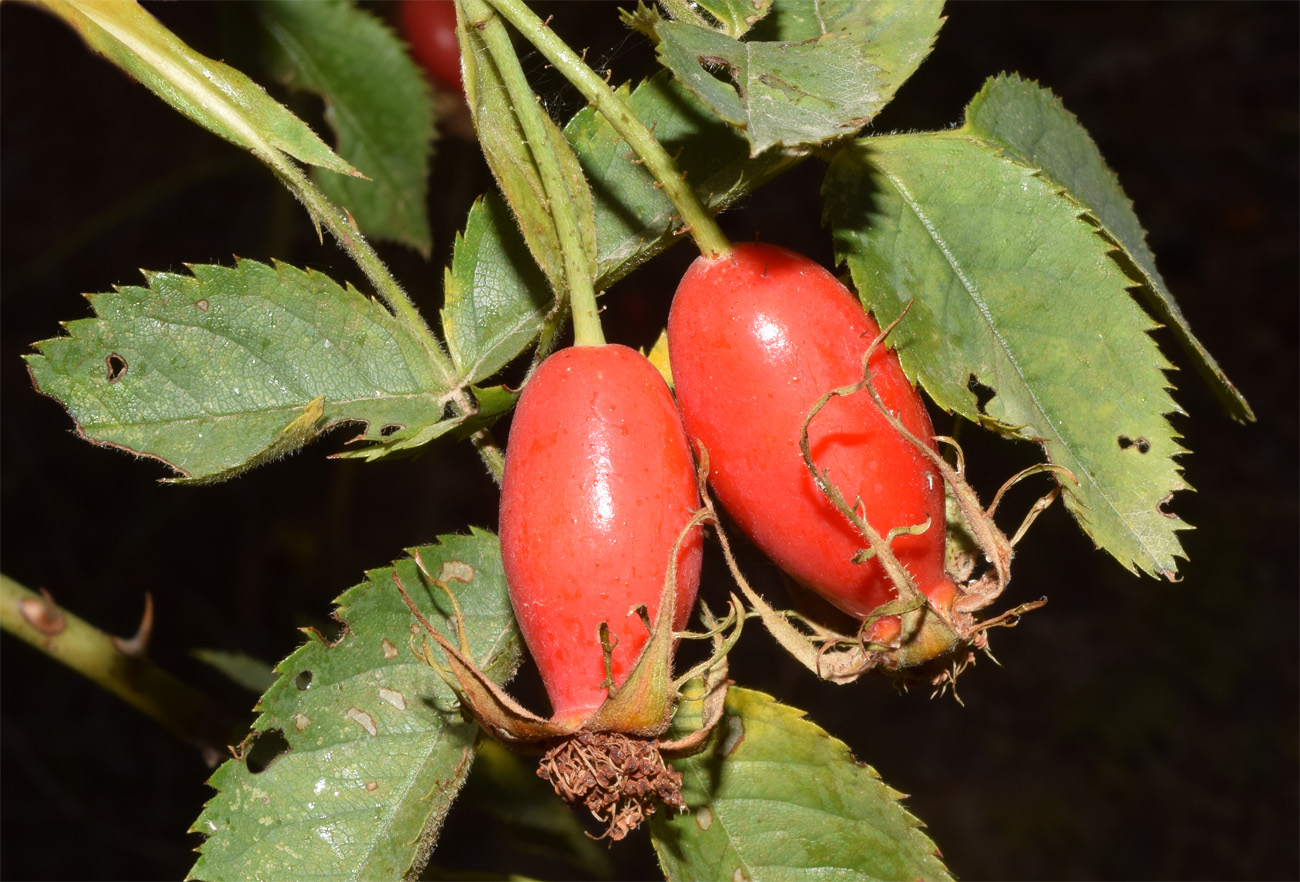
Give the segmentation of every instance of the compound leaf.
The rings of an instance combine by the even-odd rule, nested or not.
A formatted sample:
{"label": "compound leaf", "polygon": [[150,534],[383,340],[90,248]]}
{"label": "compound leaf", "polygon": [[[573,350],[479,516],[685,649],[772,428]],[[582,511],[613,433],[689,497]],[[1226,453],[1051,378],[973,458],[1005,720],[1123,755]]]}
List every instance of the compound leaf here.
{"label": "compound leaf", "polygon": [[[656,27],[658,57],[713,113],[745,132],[754,156],[773,146],[799,147],[820,144],[856,132],[878,113],[928,53],[940,24],[940,3],[887,0],[824,3],[808,1],[780,5],[744,42],[711,28],[682,21],[661,21]],[[721,68],[725,77],[714,75]]]}
{"label": "compound leaf", "polygon": [[331,199],[347,208],[365,235],[402,242],[428,255],[431,244],[426,202],[430,147],[434,134],[432,103],[428,85],[394,33],[372,15],[343,0],[305,3],[288,0],[268,0],[257,4],[257,16],[269,38],[267,42],[275,75],[292,88],[311,91],[325,99],[325,118],[336,134],[338,153],[370,179],[314,174],[316,185]]}
{"label": "compound leaf", "polygon": [[1042,173],[1069,191],[1070,195],[1095,216],[1141,276],[1141,292],[1149,308],[1171,330],[1230,415],[1238,420],[1253,421],[1255,417],[1248,403],[1196,337],[1158,271],[1144,231],[1125,192],[1086,130],[1053,93],[1015,74],[992,77],[966,108],[965,131],[999,146],[1020,163],[1042,169]]}
{"label": "compound leaf", "polygon": [[68,335],[36,343],[39,354],[26,356],[36,388],[62,402],[86,439],[164,461],[187,479],[218,480],[300,447],[333,425],[354,421],[366,423],[358,438],[391,447],[425,434],[440,434],[456,425],[442,415],[455,386],[434,371],[419,339],[377,302],[318,273],[242,259],[232,268],[208,265],[190,266],[191,275],[146,272],[148,287],[122,287],[113,292],[88,295],[97,315],[65,324]]}
{"label": "compound leaf", "polygon": [[1182,552],[1176,533],[1188,525],[1162,508],[1172,493],[1186,487],[1174,458],[1183,452],[1165,415],[1181,412],[1169,394],[1165,371],[1171,369],[1148,332],[1156,327],[1126,289],[1133,284],[1116,261],[1114,246],[1100,234],[1090,215],[1054,182],[983,141],[958,132],[865,139],[839,154],[828,171],[823,191],[839,257],[847,261],[863,302],[885,324],[913,305],[891,338],[909,375],[919,381],[942,407],[1016,437],[1041,442],[1050,461],[1068,468],[1079,482],[1062,481],[1066,505],[1092,539],[1129,569],[1173,577]]}
{"label": "compound leaf", "polygon": [[[779,703],[762,693],[732,686],[726,700],[725,714],[709,747],[696,756],[672,763],[682,776],[687,813],[660,812],[651,817],[652,840],[668,880],[721,879],[778,880],[946,880],[951,878],[919,821],[898,802],[902,795],[885,784],[873,768],[856,761],[845,744],[804,718],[803,712]],[[699,724],[699,702],[685,703],[678,712],[678,724]]]}
{"label": "compound leaf", "polygon": [[[414,656],[407,643],[421,632],[391,579],[394,569],[417,604],[436,627],[450,629],[451,604],[441,589],[424,581],[410,558],[367,574],[367,580],[339,597],[336,616],[344,625],[343,635],[332,644],[310,629],[310,640],[277,666],[279,678],[258,703],[260,713],[238,759],[227,760],[208,781],[217,791],[190,829],[206,836],[190,878],[208,880],[237,879],[397,880],[415,876],[427,860],[444,817],[466,777],[475,751],[477,725],[465,721],[454,705],[454,695],[432,669]],[[521,654],[505,586],[496,537],[476,531],[470,536],[446,536],[417,550],[428,571],[457,594],[474,654],[494,680],[508,680]],[[279,737],[282,750],[268,764],[258,749]]]}

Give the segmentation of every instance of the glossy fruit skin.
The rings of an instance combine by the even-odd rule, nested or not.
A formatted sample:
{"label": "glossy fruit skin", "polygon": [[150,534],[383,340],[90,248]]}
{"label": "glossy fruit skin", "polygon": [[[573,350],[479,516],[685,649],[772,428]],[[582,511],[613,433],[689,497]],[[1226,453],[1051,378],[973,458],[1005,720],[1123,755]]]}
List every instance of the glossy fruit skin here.
{"label": "glossy fruit skin", "polygon": [[403,33],[411,46],[413,56],[429,74],[433,81],[446,90],[462,95],[463,91],[460,51],[456,36],[456,12],[453,0],[402,0],[399,4],[399,16]]}
{"label": "glossy fruit skin", "polygon": [[[514,414],[507,447],[500,511],[500,536],[506,579],[521,632],[539,669],[558,723],[578,725],[607,697],[599,626],[606,621],[617,644],[612,656],[615,685],[625,680],[650,634],[633,608],[643,603],[654,621],[675,542],[700,505],[691,453],[672,395],[653,365],[629,347],[613,345],[568,347],[545,359],[525,387]],[[684,628],[697,594],[702,556],[702,533],[696,526],[679,548],[675,629]]]}
{"label": "glossy fruit skin", "polygon": [[[855,564],[852,558],[869,544],[816,486],[801,457],[800,438],[804,421],[824,393],[862,380],[862,357],[880,331],[852,294],[825,269],[797,253],[773,245],[749,243],[716,260],[696,259],[681,281],[670,311],[667,333],[676,394],[688,435],[706,445],[710,461],[710,485],[738,526],[787,574],[860,620],[896,593],[878,561]],[[924,592],[947,604],[956,590],[944,569],[944,484],[938,471],[884,419],[866,391],[831,399],[809,426],[809,440],[814,462],[828,474],[850,504],[860,497],[865,518],[883,537],[890,529],[932,522],[925,534],[898,536],[891,547]],[[870,370],[881,398],[915,436],[931,444],[934,432],[920,396],[904,375],[895,354],[882,345],[871,356]]]}

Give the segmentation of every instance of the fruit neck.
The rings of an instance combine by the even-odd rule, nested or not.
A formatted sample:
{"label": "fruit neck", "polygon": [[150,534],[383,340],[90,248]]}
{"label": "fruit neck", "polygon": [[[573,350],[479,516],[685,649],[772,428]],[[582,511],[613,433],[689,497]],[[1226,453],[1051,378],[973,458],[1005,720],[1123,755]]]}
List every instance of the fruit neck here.
{"label": "fruit neck", "polygon": [[573,318],[575,345],[582,346],[599,346],[607,344],[599,318],[594,291],[589,285],[582,289],[571,289],[569,295]]}

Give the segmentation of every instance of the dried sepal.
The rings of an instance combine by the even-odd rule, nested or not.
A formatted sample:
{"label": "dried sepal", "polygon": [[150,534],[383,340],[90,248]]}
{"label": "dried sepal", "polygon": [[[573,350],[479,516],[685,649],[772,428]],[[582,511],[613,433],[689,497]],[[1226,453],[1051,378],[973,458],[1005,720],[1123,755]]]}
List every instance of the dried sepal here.
{"label": "dried sepal", "polygon": [[[1023,470],[1002,486],[986,510],[964,477],[965,459],[953,438],[934,436],[955,449],[956,467],[948,463],[935,449],[914,435],[885,405],[873,383],[869,365],[874,352],[906,314],[906,308],[868,347],[862,357],[863,373],[861,381],[829,391],[819,399],[804,420],[799,444],[805,465],[819,489],[864,538],[868,546],[858,553],[857,562],[876,559],[890,580],[898,596],[872,611],[853,634],[844,634],[790,611],[775,611],[748,584],[737,567],[725,536],[719,531],[720,544],[739,588],[771,634],[794,658],[823,680],[848,684],[876,667],[906,680],[917,679],[931,683],[938,691],[951,686],[962,670],[974,661],[976,651],[988,651],[987,631],[993,627],[1015,625],[1022,614],[1045,604],[1045,599],[1028,602],[980,623],[972,614],[988,607],[1002,594],[1009,580],[1014,547],[1030,524],[1060,493],[1057,487],[1035,504],[1011,540],[997,526],[992,516],[1007,489],[1029,475],[1051,471],[1076,480],[1068,470],[1053,464],[1039,464]],[[866,393],[889,425],[935,467],[945,484],[949,515],[960,518],[960,528],[975,548],[949,557],[949,573],[958,589],[951,602],[938,602],[922,593],[892,551],[892,543],[899,535],[917,535],[932,527],[930,523],[892,527],[883,537],[848,501],[811,456],[808,425],[833,398]],[[989,563],[984,572],[976,577],[976,554]],[[894,616],[899,626],[892,636],[882,639],[891,629],[883,624]],[[701,480],[701,495],[710,503]]]}
{"label": "dried sepal", "polygon": [[[468,647],[460,605],[447,583],[431,575],[417,555],[416,563],[423,580],[445,592],[451,603],[457,643],[446,638],[420,611],[395,572],[391,578],[425,635],[412,625],[411,647],[414,654],[437,672],[457,694],[462,706],[491,737],[515,751],[544,754],[538,772],[568,804],[587,807],[606,827],[605,836],[618,841],[655,811],[656,802],[681,808],[680,775],[665,764],[664,756],[688,756],[703,748],[722,714],[729,681],[726,655],[738,640],[745,617],[742,603],[733,595],[729,613],[720,621],[701,603],[706,632],[700,634],[674,632],[678,551],[692,530],[717,517],[711,507],[698,510],[681,530],[675,543],[650,636],[625,682],[614,688],[609,664],[606,669],[608,697],[580,727],[565,728],[522,707],[478,668]],[[669,726],[684,689],[691,700],[703,700],[702,727],[682,737],[662,744],[658,738]],[[671,669],[677,639],[711,639],[714,650],[710,658],[675,680]],[[601,631],[607,661],[613,647],[605,627]],[[428,637],[441,649],[442,661],[437,658]],[[634,611],[646,618],[644,607]]]}

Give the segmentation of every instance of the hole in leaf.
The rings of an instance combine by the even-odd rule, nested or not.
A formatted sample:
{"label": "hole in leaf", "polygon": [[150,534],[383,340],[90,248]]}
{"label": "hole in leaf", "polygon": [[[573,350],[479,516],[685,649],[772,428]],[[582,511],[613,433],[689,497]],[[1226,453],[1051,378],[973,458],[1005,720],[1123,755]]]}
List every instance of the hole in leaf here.
{"label": "hole in leaf", "polygon": [[1139,454],[1146,454],[1150,449],[1150,443],[1147,439],[1143,438],[1132,439],[1126,436],[1120,435],[1117,440],[1120,448],[1126,450],[1132,447],[1136,449]]}
{"label": "hole in leaf", "polygon": [[301,691],[307,690],[310,686],[312,681],[313,675],[310,670],[304,670],[297,675],[295,679],[295,686]]}
{"label": "hole in leaf", "polygon": [[405,428],[405,426],[401,424],[388,424],[380,428],[379,433],[381,437],[389,437]]}
{"label": "hole in leaf", "polygon": [[714,56],[699,56],[697,60],[703,70],[717,81],[733,89],[741,100],[745,99],[745,94],[738,81],[739,69],[736,65],[722,58]]}
{"label": "hole in leaf", "polygon": [[112,383],[117,381],[128,372],[128,364],[124,358],[115,352],[108,355],[105,360],[107,368],[107,381]]}
{"label": "hole in leaf", "polygon": [[252,774],[259,774],[267,769],[276,758],[292,750],[281,729],[272,729],[254,734],[250,745],[246,747],[244,755],[246,766]]}
{"label": "hole in leaf", "polygon": [[996,394],[995,390],[979,381],[975,374],[971,373],[969,377],[967,385],[968,389],[976,396],[976,406],[979,413],[987,415],[986,406],[988,402],[994,398]]}

